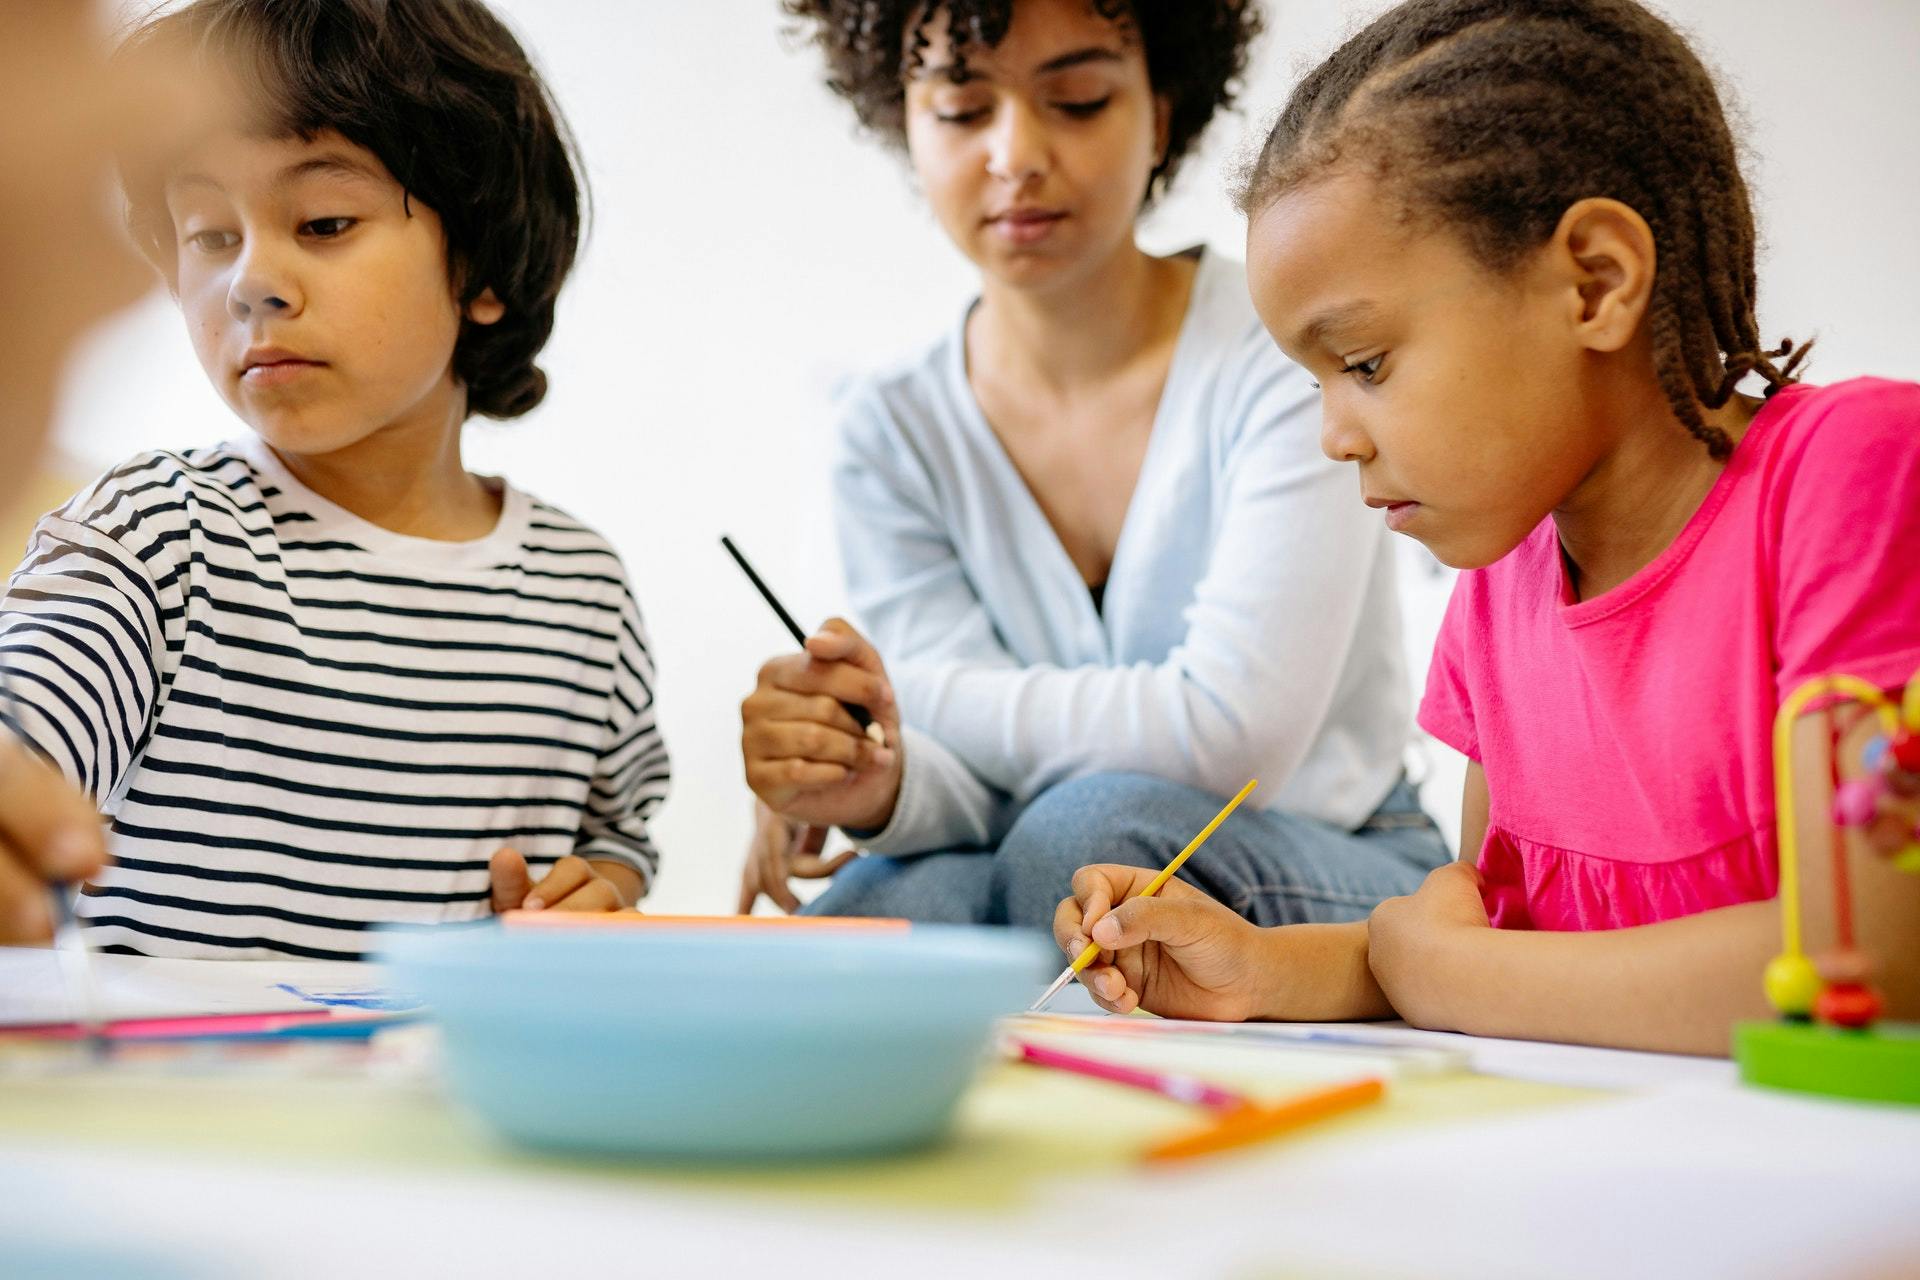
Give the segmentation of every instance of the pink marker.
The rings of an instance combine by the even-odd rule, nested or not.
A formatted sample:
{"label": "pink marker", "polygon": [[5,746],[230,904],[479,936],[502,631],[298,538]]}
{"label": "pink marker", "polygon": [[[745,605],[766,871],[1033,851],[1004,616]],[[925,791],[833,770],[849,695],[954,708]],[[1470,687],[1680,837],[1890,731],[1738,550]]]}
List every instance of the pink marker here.
{"label": "pink marker", "polygon": [[1013,1045],[1022,1061],[1150,1091],[1178,1102],[1200,1105],[1219,1111],[1231,1111],[1250,1105],[1250,1098],[1182,1073],[1157,1072],[1084,1057],[1015,1040]]}

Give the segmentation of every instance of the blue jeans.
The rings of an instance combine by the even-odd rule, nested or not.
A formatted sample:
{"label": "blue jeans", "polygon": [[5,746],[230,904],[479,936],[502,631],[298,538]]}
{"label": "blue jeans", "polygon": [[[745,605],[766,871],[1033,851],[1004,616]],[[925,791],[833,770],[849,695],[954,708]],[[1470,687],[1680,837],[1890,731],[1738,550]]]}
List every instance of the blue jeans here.
{"label": "blue jeans", "polygon": [[[863,855],[840,871],[830,887],[805,908],[806,914],[899,917],[925,922],[982,923],[1048,928],[1077,868],[1098,862],[1161,868],[1219,811],[1225,799],[1156,777],[1128,774],[1098,774],[1063,783],[1039,795],[1018,817],[997,850],[940,852],[902,857]],[[1402,781],[1367,822],[1353,832],[1295,814],[1239,809],[1185,865],[1178,875],[1258,925],[1362,920],[1383,898],[1409,893],[1452,855],[1409,784]]]}

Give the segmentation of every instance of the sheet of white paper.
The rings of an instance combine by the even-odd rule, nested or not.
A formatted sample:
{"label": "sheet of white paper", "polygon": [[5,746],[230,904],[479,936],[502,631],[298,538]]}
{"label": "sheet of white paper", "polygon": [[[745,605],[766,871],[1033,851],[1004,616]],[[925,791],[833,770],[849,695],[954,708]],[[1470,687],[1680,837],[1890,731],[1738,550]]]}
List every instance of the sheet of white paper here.
{"label": "sheet of white paper", "polygon": [[[1730,1060],[1614,1050],[1539,1042],[1495,1039],[1417,1030],[1402,1023],[1259,1023],[1237,1024],[1156,1019],[1127,1019],[1129,1026],[1148,1036],[1154,1027],[1186,1035],[1214,1037],[1235,1043],[1310,1044],[1330,1048],[1342,1045],[1361,1052],[1368,1046],[1430,1049],[1464,1055],[1470,1070],[1483,1074],[1588,1088],[1634,1090],[1689,1085],[1734,1085],[1738,1075]],[[1082,997],[1082,1002],[1072,1006],[1063,998],[1049,1014],[1115,1020]]]}
{"label": "sheet of white paper", "polygon": [[[99,1006],[94,1015],[106,1020],[182,1017],[212,1014],[310,1011],[330,1007],[388,1007],[375,965],[346,962],[170,959],[95,953],[90,961]],[[72,987],[63,974],[58,951],[41,948],[0,948],[0,1027],[70,1022],[78,1018]]]}

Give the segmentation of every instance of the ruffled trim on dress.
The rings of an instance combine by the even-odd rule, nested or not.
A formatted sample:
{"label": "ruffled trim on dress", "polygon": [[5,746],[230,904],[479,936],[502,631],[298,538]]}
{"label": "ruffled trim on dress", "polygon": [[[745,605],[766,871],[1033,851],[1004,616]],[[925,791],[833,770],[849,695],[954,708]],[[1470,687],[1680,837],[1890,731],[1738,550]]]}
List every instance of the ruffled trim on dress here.
{"label": "ruffled trim on dress", "polygon": [[1725,906],[1770,899],[1777,893],[1778,867],[1772,828],[1768,826],[1679,860],[1659,863],[1626,862],[1526,840],[1500,828],[1490,828],[1478,862],[1484,879],[1483,900],[1495,927],[1557,931],[1588,931],[1623,928],[1659,922]]}

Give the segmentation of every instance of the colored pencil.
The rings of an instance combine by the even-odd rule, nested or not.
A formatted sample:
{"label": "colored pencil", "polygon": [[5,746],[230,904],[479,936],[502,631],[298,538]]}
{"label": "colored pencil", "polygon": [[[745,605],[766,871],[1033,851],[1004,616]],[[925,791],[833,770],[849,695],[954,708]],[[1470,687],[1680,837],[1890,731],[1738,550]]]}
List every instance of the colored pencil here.
{"label": "colored pencil", "polygon": [[[804,651],[807,637],[789,612],[771,590],[729,536],[723,535],[719,541]],[[886,746],[884,730],[875,724],[866,708],[852,703],[841,701],[842,706],[870,740],[879,746]]]}
{"label": "colored pencil", "polygon": [[[1224,821],[1258,785],[1258,779],[1249,781],[1184,849],[1158,874],[1137,897],[1144,898],[1156,895],[1192,854],[1205,843]],[[1101,947],[1090,942],[1052,983],[1027,1012],[1034,1013],[1042,1011],[1060,991],[1098,957]]]}
{"label": "colored pencil", "polygon": [[76,1003],[75,1024],[78,1036],[84,1040],[91,1055],[97,1059],[106,1056],[110,1050],[103,1021],[99,1013],[98,991],[93,971],[91,948],[77,913],[73,896],[79,888],[56,883],[50,887],[56,925],[54,942],[70,996]]}
{"label": "colored pencil", "polygon": [[1021,1061],[1037,1066],[1055,1069],[1150,1091],[1175,1101],[1203,1106],[1227,1113],[1253,1104],[1246,1096],[1211,1084],[1186,1073],[1153,1071],[1085,1057],[1016,1040],[1010,1043]]}

